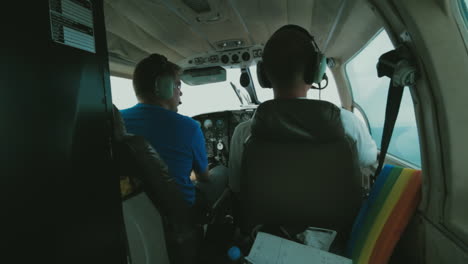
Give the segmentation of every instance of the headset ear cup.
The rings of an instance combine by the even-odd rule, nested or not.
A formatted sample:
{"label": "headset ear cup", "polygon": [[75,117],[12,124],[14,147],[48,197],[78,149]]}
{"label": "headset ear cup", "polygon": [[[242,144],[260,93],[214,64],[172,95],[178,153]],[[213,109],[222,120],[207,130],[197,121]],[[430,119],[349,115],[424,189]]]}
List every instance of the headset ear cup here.
{"label": "headset ear cup", "polygon": [[[175,83],[172,77],[168,76],[160,76],[162,77],[158,77],[155,79],[154,88],[155,94],[158,98],[166,100],[167,99],[171,98],[173,95],[173,89],[175,85]],[[152,54],[148,57],[148,58],[155,63],[155,72],[159,72],[164,69],[168,65],[168,61],[166,57],[162,55],[156,53]]]}
{"label": "headset ear cup", "polygon": [[316,73],[313,80],[313,83],[320,84],[322,81],[327,67],[326,58],[322,53],[318,53],[319,58],[318,59],[318,63]]}
{"label": "headset ear cup", "polygon": [[157,97],[165,100],[171,98],[173,95],[173,91],[175,84],[174,79],[170,76],[162,76],[158,78],[157,77],[155,84],[155,94]]}
{"label": "headset ear cup", "polygon": [[268,79],[266,75],[262,61],[259,61],[257,64],[257,78],[259,83],[261,87],[266,88],[272,88],[271,82]]}

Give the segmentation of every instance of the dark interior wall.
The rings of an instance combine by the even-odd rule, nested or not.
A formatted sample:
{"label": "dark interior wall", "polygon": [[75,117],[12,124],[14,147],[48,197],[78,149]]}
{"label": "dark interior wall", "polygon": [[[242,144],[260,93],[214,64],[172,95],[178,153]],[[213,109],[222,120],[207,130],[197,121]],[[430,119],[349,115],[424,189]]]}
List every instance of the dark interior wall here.
{"label": "dark interior wall", "polygon": [[40,264],[42,256],[49,263],[125,263],[125,245],[122,233],[123,224],[118,180],[112,172],[111,159],[111,105],[109,76],[102,1],[93,0],[96,54],[55,43],[51,40],[49,7],[48,0],[34,1],[11,1],[2,3],[0,54],[0,179],[1,236],[2,260],[9,259],[3,253],[10,253],[14,264],[33,259]]}

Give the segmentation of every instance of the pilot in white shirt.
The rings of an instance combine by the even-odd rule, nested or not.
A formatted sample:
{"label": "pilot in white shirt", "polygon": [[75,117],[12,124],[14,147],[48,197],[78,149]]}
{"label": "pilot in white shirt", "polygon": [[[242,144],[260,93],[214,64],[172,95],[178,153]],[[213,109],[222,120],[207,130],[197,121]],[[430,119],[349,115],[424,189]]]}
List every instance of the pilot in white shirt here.
{"label": "pilot in white shirt", "polygon": [[[314,40],[307,30],[295,25],[288,25],[281,28],[274,33],[267,42],[264,48],[262,58],[262,65],[257,66],[259,82],[266,84],[273,89],[275,99],[306,99],[307,94],[313,82],[317,82],[317,79],[323,67],[320,53]],[[364,123],[355,115],[351,112],[345,109],[341,109],[340,119],[345,133],[349,138],[355,141],[359,164],[364,177],[373,173],[377,164],[377,147],[368,130]],[[240,193],[241,161],[245,142],[250,134],[252,121],[247,121],[238,125],[234,131],[230,146],[229,177],[229,186],[233,192]],[[366,187],[365,182],[362,186]]]}

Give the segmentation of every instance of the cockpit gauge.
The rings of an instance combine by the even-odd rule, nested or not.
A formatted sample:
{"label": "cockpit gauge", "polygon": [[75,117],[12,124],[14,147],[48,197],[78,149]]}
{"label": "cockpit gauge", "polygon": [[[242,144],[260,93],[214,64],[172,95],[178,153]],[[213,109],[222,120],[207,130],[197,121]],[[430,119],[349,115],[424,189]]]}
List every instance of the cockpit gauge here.
{"label": "cockpit gauge", "polygon": [[224,121],[220,119],[216,121],[216,127],[219,128],[225,127],[224,126]]}
{"label": "cockpit gauge", "polygon": [[207,129],[211,128],[213,126],[213,122],[209,119],[206,119],[203,124],[204,128]]}
{"label": "cockpit gauge", "polygon": [[224,145],[222,141],[220,140],[217,145],[217,149],[220,151],[224,149]]}
{"label": "cockpit gauge", "polygon": [[206,131],[204,134],[206,140],[212,139],[214,135],[213,134],[211,131]]}

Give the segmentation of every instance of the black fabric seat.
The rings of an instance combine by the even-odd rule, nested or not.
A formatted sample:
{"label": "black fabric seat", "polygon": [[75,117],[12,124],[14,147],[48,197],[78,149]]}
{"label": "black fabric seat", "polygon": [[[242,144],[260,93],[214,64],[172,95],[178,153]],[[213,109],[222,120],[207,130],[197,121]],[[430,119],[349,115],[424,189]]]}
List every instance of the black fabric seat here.
{"label": "black fabric seat", "polygon": [[[123,120],[118,109],[114,107],[114,135],[113,154],[117,172],[122,180],[129,183],[131,191],[125,194],[124,203],[124,217],[126,221],[128,239],[133,262],[137,264],[144,263],[170,263],[192,263],[196,263],[199,245],[203,239],[203,235],[200,225],[197,225],[193,219],[192,209],[184,199],[174,179],[169,175],[167,166],[154,149],[143,137],[127,134]],[[153,248],[149,251],[145,251],[144,248]],[[154,237],[163,237],[162,241]],[[150,216],[153,220],[147,221]]]}
{"label": "black fabric seat", "polygon": [[298,230],[310,226],[332,229],[338,231],[337,243],[343,243],[351,228],[354,219],[359,209],[362,197],[360,172],[358,166],[355,143],[345,135],[340,118],[340,109],[329,102],[297,99],[267,101],[259,106],[252,120],[251,135],[245,145],[242,162],[242,173],[240,181],[241,193],[240,202],[241,216],[240,222],[242,233],[248,233],[258,224],[287,226]]}

